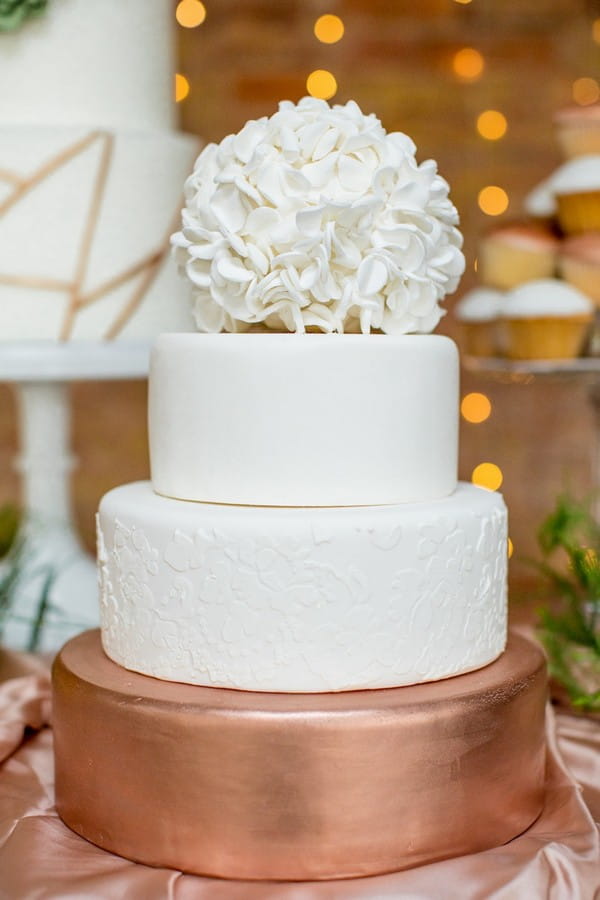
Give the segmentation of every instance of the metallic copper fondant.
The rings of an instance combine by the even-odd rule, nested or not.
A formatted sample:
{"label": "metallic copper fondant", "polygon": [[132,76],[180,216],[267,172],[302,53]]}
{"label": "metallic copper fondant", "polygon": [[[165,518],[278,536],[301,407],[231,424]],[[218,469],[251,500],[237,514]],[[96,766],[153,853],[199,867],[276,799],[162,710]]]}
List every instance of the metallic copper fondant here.
{"label": "metallic copper fondant", "polygon": [[542,810],[545,760],[544,725],[545,665],[541,650],[524,638],[512,634],[506,654],[482,670],[435,683],[393,689],[310,695],[265,694],[174,684],[125,671],[104,656],[96,630],[76,637],[63,648],[53,667],[57,808],[66,824],[93,843],[136,861],[202,874],[241,879],[305,880],[362,876],[405,868],[502,844],[526,829]]}

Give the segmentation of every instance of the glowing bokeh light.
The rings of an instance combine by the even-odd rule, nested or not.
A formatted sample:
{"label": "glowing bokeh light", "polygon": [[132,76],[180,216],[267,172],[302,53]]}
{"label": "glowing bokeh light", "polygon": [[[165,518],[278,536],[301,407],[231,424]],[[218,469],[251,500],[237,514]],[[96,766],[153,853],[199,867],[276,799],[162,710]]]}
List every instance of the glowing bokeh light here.
{"label": "glowing bokeh light", "polygon": [[488,140],[497,140],[503,137],[507,130],[507,121],[505,116],[499,111],[490,109],[484,111],[478,116],[477,123],[477,132],[484,138]]}
{"label": "glowing bokeh light", "polygon": [[512,556],[514,551],[514,546],[512,541],[509,536],[507,542],[507,550],[509,560]]}
{"label": "glowing bokeh light", "polygon": [[592,38],[595,43],[600,44],[600,18],[596,18],[592,23]]}
{"label": "glowing bokeh light", "polygon": [[463,417],[467,422],[475,424],[483,422],[489,418],[492,410],[491,402],[485,394],[476,392],[472,392],[465,395],[462,400],[461,405],[461,413]]}
{"label": "glowing bokeh light", "polygon": [[473,484],[492,491],[498,490],[502,483],[503,479],[503,474],[501,470],[495,463],[483,462],[476,466],[472,473],[471,480]]}
{"label": "glowing bokeh light", "polygon": [[323,43],[330,44],[338,42],[344,36],[344,26],[343,22],[338,16],[330,14],[326,14],[319,17],[316,21],[314,27],[314,33],[317,39]]}
{"label": "glowing bokeh light", "polygon": [[508,208],[509,204],[509,200],[507,192],[503,188],[493,185],[484,187],[479,193],[478,198],[478,204],[480,208],[486,215],[495,216],[503,214]]}
{"label": "glowing bokeh light", "polygon": [[473,1],[471,0],[455,0],[456,3],[463,5],[467,5],[471,3]]}
{"label": "glowing bokeh light", "polygon": [[472,81],[476,80],[482,75],[484,67],[484,59],[481,53],[473,48],[463,48],[454,55],[452,63],[453,70],[456,76],[461,79],[467,81]]}
{"label": "glowing bokeh light", "polygon": [[176,9],[176,17],[177,21],[182,27],[189,28],[193,28],[198,26],[204,22],[206,17],[206,9],[201,0],[180,0]]}
{"label": "glowing bokeh light", "polygon": [[190,91],[190,85],[188,79],[183,75],[178,72],[175,76],[175,98],[176,102],[181,102],[187,97]]}
{"label": "glowing bokeh light", "polygon": [[334,96],[337,91],[337,83],[333,74],[326,70],[315,70],[308,76],[306,84],[307,90],[310,95],[317,98],[327,100]]}
{"label": "glowing bokeh light", "polygon": [[579,105],[589,105],[598,101],[600,97],[600,87],[595,79],[588,77],[581,77],[574,81],[572,87],[572,92],[573,100]]}

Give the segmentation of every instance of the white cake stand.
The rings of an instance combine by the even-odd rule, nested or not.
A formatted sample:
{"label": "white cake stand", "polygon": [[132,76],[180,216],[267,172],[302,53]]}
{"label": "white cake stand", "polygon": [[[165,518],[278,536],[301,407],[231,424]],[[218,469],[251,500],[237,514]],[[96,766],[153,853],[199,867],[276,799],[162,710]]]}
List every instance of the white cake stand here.
{"label": "white cake stand", "polygon": [[22,481],[23,522],[14,548],[0,567],[0,640],[11,649],[54,652],[70,637],[98,623],[98,603],[95,562],[83,548],[74,528],[71,505],[70,474],[74,464],[70,439],[70,383],[74,381],[146,378],[148,370],[150,345],[146,342],[83,342],[59,344],[51,341],[0,342],[0,381],[13,383],[16,392],[21,452],[16,462]]}

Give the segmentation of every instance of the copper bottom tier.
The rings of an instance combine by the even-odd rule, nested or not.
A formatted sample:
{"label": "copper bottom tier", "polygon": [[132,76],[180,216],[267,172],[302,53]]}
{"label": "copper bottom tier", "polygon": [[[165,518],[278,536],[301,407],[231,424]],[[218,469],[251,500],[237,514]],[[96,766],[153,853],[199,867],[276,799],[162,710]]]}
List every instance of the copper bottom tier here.
{"label": "copper bottom tier", "polygon": [[57,808],[68,827],[103,848],[136,861],[193,873],[239,879],[300,880],[358,877],[391,871],[502,845],[527,828],[542,811],[545,766],[544,717],[546,674],[542,651],[523,637],[512,635],[503,657],[482,670],[435,683],[392,689],[326,694],[267,694],[168,683],[127,671],[110,661],[102,651],[99,632],[93,630],[71,640],[58,655],[53,671]]}

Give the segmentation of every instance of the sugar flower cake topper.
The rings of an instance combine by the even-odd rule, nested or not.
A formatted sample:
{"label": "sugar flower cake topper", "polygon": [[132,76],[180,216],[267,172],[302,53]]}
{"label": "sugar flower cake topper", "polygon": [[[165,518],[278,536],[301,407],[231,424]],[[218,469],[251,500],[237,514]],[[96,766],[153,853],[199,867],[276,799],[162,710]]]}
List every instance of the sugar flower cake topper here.
{"label": "sugar flower cake topper", "polygon": [[172,239],[179,268],[192,282],[195,319],[201,332],[243,331],[254,326],[291,331],[419,333],[432,331],[444,313],[439,304],[456,287],[465,267],[457,211],[448,196],[449,188],[432,160],[417,164],[413,140],[401,133],[387,133],[375,115],[364,115],[354,101],[331,107],[325,101],[306,97],[296,105],[285,100],[273,116],[248,122],[240,132],[204,148],[186,184],[182,228]]}
{"label": "sugar flower cake topper", "polygon": [[15,30],[20,27],[27,17],[41,14],[45,9],[47,5],[47,0],[0,0],[0,32],[10,32]]}

